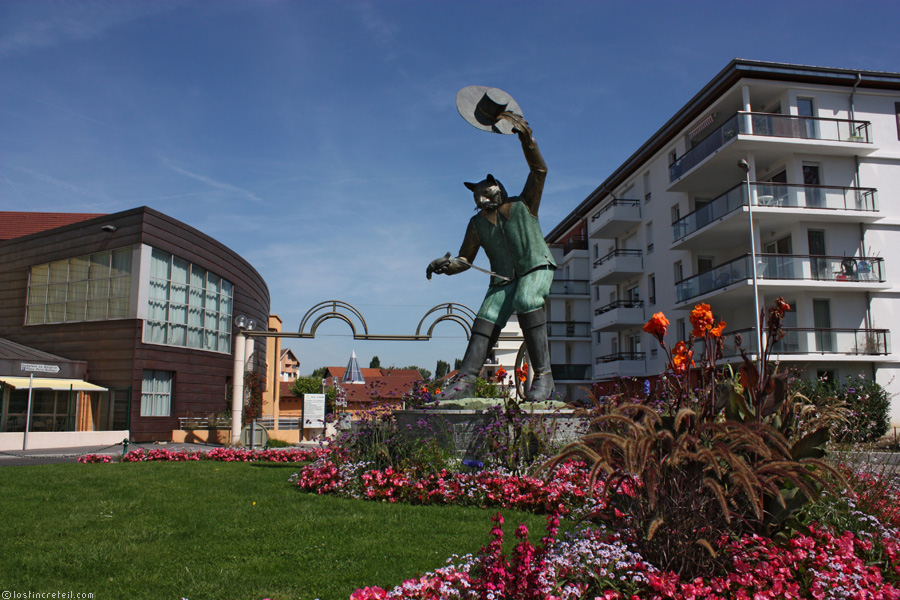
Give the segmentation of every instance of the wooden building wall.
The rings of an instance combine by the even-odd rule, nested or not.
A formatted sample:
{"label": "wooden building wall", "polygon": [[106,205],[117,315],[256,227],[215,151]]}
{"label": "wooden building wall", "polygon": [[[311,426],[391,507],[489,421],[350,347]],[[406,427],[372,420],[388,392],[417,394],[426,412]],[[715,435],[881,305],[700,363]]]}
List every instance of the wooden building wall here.
{"label": "wooden building wall", "polygon": [[[142,340],[142,320],[132,319],[24,326],[28,274],[30,266],[115,248],[144,244],[176,255],[223,277],[234,284],[233,315],[243,314],[264,325],[269,313],[270,300],[267,286],[257,271],[241,257],[221,243],[183,223],[147,207],[142,207],[0,243],[0,337],[68,358],[87,361],[89,381],[121,392],[130,388],[130,427],[134,441],[169,440],[173,429],[177,429],[177,417],[191,414],[200,416],[229,410],[226,395],[233,371],[233,336],[231,354],[171,346],[144,344]],[[171,417],[140,417],[141,382],[145,368],[176,372]],[[265,372],[265,339],[256,341],[256,369]],[[132,264],[132,277],[139,277],[139,265]],[[100,230],[105,224],[117,228],[111,232]]]}

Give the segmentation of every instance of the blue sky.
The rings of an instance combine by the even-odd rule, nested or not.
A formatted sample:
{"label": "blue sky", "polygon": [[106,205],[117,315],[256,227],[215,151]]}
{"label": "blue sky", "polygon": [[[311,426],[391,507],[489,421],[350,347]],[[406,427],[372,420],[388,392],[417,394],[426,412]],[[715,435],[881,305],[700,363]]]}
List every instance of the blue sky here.
{"label": "blue sky", "polygon": [[[257,268],[270,286],[273,310],[293,332],[308,309],[323,300],[343,300],[359,308],[375,334],[411,334],[429,307],[448,301],[478,308],[488,277],[474,271],[426,282],[424,270],[430,260],[458,248],[475,204],[461,182],[481,180],[490,171],[517,194],[528,172],[515,138],[476,131],[456,114],[455,92],[468,85],[498,86],[514,96],[533,128],[550,169],[540,215],[546,233],[734,58],[900,72],[900,3],[888,0],[744,2],[356,1],[1,0],[0,5],[0,210],[111,212],[147,205],[194,226],[236,250]],[[353,341],[345,324],[331,320],[314,341],[289,341],[305,373],[323,365],[344,365],[354,349],[365,367],[374,353],[387,365],[417,364],[432,370],[437,360],[461,357],[466,343],[461,328],[450,323],[439,325],[435,341],[411,343]]]}

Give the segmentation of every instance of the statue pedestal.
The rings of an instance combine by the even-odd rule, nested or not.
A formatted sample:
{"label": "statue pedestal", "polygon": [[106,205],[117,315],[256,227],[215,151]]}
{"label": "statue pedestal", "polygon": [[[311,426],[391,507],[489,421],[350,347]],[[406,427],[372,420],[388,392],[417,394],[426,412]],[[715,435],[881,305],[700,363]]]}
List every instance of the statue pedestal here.
{"label": "statue pedestal", "polygon": [[[504,398],[468,398],[441,402],[424,408],[393,411],[398,427],[403,434],[420,439],[434,439],[443,447],[453,450],[459,458],[469,458],[478,459],[485,454],[485,444],[489,433],[500,427],[510,428],[512,424],[502,423],[504,406]],[[559,402],[550,401],[538,403],[519,403],[521,410],[533,420],[534,424],[551,443],[560,447],[579,438],[586,433],[587,421],[584,417],[576,416],[574,410]]]}

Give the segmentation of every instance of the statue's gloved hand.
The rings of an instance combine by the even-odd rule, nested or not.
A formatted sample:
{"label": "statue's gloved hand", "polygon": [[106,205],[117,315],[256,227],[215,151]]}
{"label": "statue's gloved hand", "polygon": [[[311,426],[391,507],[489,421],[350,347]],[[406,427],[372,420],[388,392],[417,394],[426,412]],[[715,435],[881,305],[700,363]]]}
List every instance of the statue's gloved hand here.
{"label": "statue's gloved hand", "polygon": [[444,274],[450,268],[451,262],[451,253],[448,252],[445,256],[432,260],[426,270],[426,277],[430,280],[433,273]]}
{"label": "statue's gloved hand", "polygon": [[468,270],[471,266],[465,258],[461,257],[453,257],[449,252],[444,256],[432,261],[426,270],[426,276],[430,281],[432,273],[452,275]]}
{"label": "statue's gloved hand", "polygon": [[510,122],[513,126],[513,132],[515,132],[523,143],[530,143],[533,139],[533,131],[525,119],[520,115],[508,111],[501,113],[500,117]]}

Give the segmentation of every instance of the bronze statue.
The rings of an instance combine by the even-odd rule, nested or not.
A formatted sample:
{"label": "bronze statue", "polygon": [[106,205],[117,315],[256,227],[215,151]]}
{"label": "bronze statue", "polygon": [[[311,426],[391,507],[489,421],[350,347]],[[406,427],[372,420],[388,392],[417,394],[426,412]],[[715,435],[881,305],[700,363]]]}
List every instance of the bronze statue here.
{"label": "bronze statue", "polygon": [[525,399],[532,401],[546,401],[555,390],[551,369],[544,304],[551,285],[556,264],[541,231],[537,217],[547,170],[531,129],[514,100],[502,90],[480,86],[470,86],[460,91],[456,99],[459,112],[469,123],[480,129],[497,133],[518,135],[530,172],[520,196],[509,197],[503,185],[490,174],[480,183],[464,183],[473,193],[478,213],[470,220],[457,258],[446,255],[431,262],[425,273],[430,280],[432,273],[453,275],[470,269],[480,247],[484,249],[490,261],[492,277],[487,293],[472,327],[472,334],[458,373],[439,398],[445,400],[474,396],[476,378],[510,316],[517,313],[534,375],[533,385]]}

